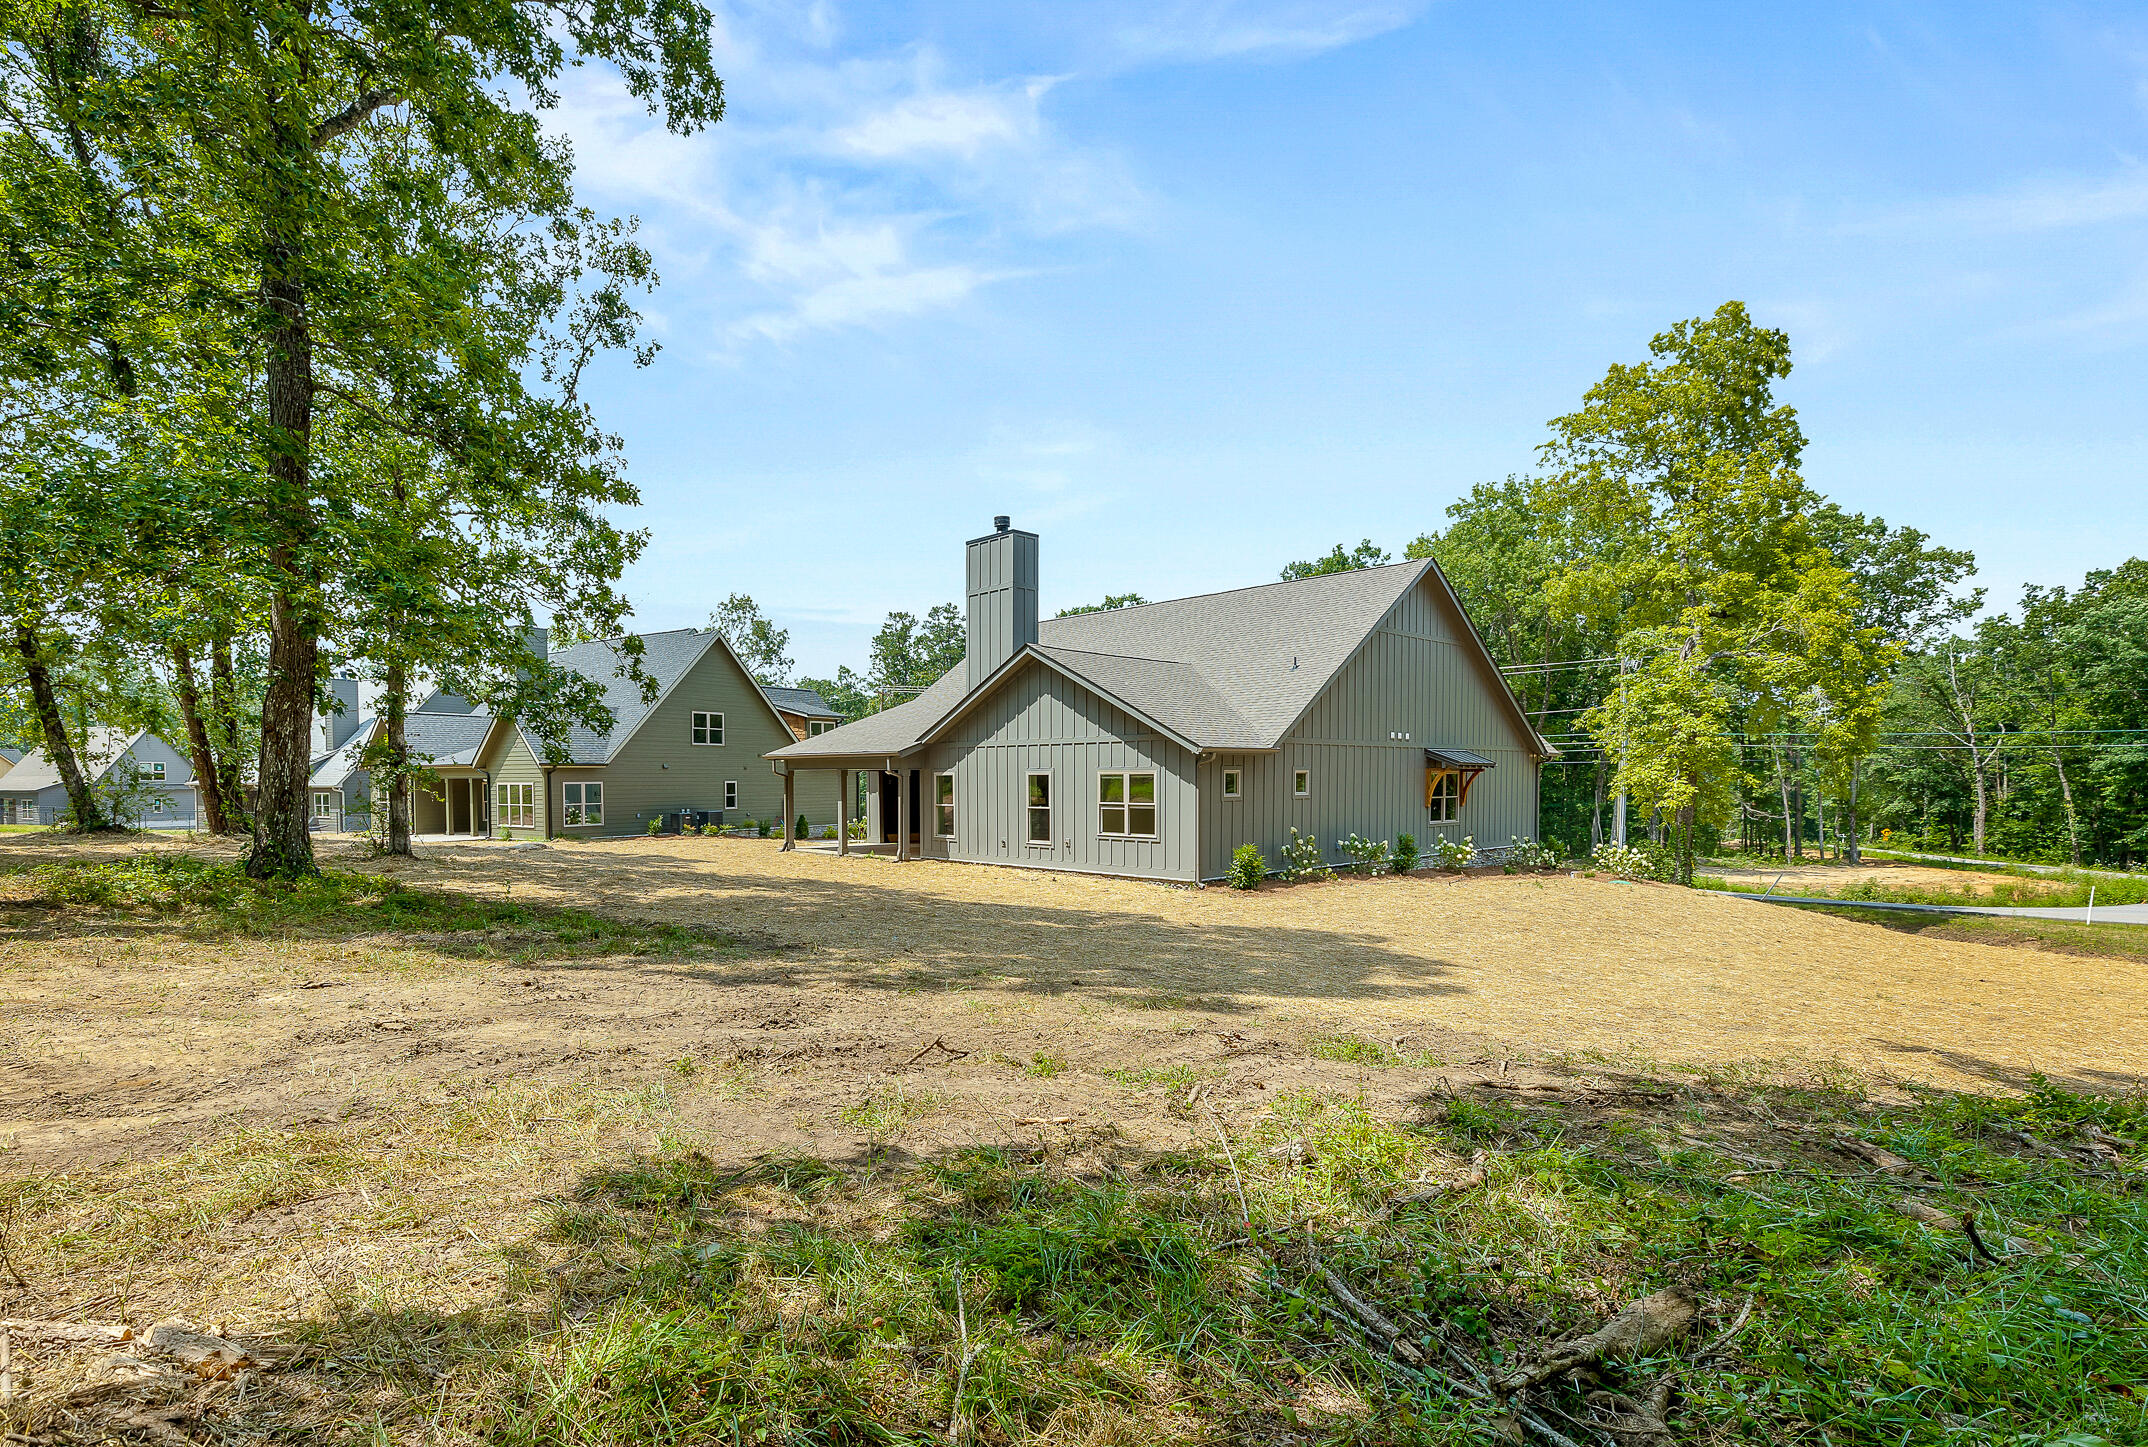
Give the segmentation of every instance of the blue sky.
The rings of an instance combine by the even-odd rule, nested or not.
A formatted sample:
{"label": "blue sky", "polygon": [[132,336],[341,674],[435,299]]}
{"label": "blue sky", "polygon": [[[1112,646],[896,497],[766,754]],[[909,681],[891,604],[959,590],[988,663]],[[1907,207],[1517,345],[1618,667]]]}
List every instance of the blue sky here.
{"label": "blue sky", "polygon": [[1158,598],[1270,580],[1285,561],[1368,535],[1397,552],[1475,482],[1528,470],[1545,427],[1614,361],[1640,360],[1652,333],[1734,297],[1792,336],[1798,369],[1784,388],[1811,440],[1806,476],[1836,500],[1974,550],[1996,599],[2148,551],[2148,17],[2140,6],[1322,3],[767,4],[724,6],[716,42],[730,116],[701,137],[669,137],[599,69],[576,71],[551,122],[574,140],[586,201],[639,216],[664,280],[645,312],[664,351],[647,371],[606,374],[593,400],[625,442],[653,543],[625,581],[644,629],[699,624],[725,592],[748,591],[789,628],[802,672],[858,663],[883,614],[958,596],[961,544],[1001,511],[1042,534],[1045,609],[1130,590]]}

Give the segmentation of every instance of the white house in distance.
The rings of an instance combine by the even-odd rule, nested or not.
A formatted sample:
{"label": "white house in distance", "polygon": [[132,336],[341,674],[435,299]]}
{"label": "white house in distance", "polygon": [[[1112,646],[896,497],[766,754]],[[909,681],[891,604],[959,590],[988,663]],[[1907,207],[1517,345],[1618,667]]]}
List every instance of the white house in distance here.
{"label": "white house in distance", "polygon": [[[92,727],[78,752],[78,761],[94,789],[116,804],[122,822],[146,828],[182,829],[195,827],[197,800],[189,757],[156,734]],[[54,825],[68,819],[72,807],[54,766],[42,748],[32,750],[0,778],[0,824]]]}

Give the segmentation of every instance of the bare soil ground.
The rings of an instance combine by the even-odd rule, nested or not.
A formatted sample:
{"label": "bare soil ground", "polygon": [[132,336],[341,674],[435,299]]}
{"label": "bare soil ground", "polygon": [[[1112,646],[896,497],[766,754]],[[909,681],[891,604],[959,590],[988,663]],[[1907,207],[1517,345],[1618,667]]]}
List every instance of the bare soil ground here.
{"label": "bare soil ground", "polygon": [[[742,1160],[768,1152],[837,1155],[878,1134],[923,1151],[946,1142],[1109,1125],[1146,1144],[1171,1145],[1191,1130],[1187,1101],[1248,1101],[1287,1087],[1364,1089],[1376,1106],[1442,1086],[1533,1084],[1539,1074],[1611,1067],[1782,1071],[2004,1091],[2039,1073],[2084,1090],[2136,1090],[2148,1076],[2148,965],[1916,936],[1710,894],[1599,878],[1500,876],[1348,880],[1239,893],[1076,876],[777,850],[771,842],[687,838],[518,848],[480,842],[362,866],[479,897],[578,905],[618,916],[712,927],[736,943],[685,957],[616,954],[561,959],[499,930],[481,941],[407,934],[198,941],[157,920],[1,908],[0,1160],[44,1168],[113,1160],[179,1145],[212,1127],[337,1121],[425,1086],[540,1082],[635,1088],[720,1076],[696,1118]],[[0,840],[0,861],[184,846]],[[1333,1058],[1355,1039],[1413,1063],[1391,1071]]]}

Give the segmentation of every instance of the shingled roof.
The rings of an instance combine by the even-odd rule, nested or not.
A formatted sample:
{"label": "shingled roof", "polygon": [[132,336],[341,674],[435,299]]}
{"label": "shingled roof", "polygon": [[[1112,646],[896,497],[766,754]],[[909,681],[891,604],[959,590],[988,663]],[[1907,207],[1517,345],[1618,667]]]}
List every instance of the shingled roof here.
{"label": "shingled roof", "polygon": [[[1241,751],[1274,749],[1403,595],[1435,568],[1428,559],[1038,621],[1038,641],[966,697],[966,671],[959,665],[909,702],[775,751],[770,757],[794,760],[906,752],[949,725],[1023,660],[1033,658],[1066,673],[1196,750]],[[1517,704],[1514,716],[1527,728]]]}
{"label": "shingled roof", "polygon": [[787,686],[764,686],[763,691],[774,705],[781,711],[810,718],[839,718],[840,714],[828,705],[818,691],[810,688]]}

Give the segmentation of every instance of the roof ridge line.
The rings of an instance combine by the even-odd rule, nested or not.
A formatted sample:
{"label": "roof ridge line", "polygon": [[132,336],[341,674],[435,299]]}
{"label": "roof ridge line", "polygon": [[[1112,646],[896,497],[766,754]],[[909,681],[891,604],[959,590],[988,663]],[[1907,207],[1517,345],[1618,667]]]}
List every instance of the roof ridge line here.
{"label": "roof ridge line", "polygon": [[1388,569],[1420,565],[1433,560],[1422,558],[1349,569],[1336,573],[1315,574],[1299,578],[1280,579],[1270,582],[1223,589],[1107,609],[1093,609],[1085,613],[1059,614],[1050,619],[1039,620],[1040,624],[1101,615],[1122,614],[1179,603],[1312,582],[1359,573],[1376,572]]}
{"label": "roof ridge line", "polygon": [[1193,667],[1189,660],[1164,658],[1133,654],[1108,652],[1102,650],[1073,648],[1060,645],[1045,644],[1040,642],[1035,646],[1065,653],[1078,654],[1083,656],[1116,658],[1174,664],[1180,666]]}

